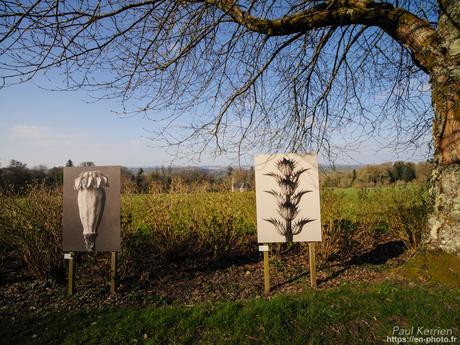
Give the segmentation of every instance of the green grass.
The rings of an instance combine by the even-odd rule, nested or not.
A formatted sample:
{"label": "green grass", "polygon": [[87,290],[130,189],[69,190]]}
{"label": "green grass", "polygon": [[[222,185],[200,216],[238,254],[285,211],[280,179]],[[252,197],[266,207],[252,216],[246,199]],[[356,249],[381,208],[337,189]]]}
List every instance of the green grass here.
{"label": "green grass", "polygon": [[157,344],[368,344],[385,343],[387,335],[391,337],[393,326],[406,327],[444,328],[452,329],[453,335],[460,336],[460,295],[458,289],[450,289],[440,286],[423,285],[414,288],[394,283],[382,283],[368,286],[344,285],[336,289],[324,291],[309,291],[299,295],[277,296],[270,300],[256,299],[243,302],[230,302],[189,307],[133,308],[115,308],[92,311],[66,312],[49,311],[35,316],[19,315],[1,318],[0,335],[3,344],[126,344],[130,343]]}
{"label": "green grass", "polygon": [[[419,198],[423,188],[423,186],[412,183],[409,183],[400,185],[380,186],[369,188],[352,187],[338,188],[327,188],[333,191],[341,200],[341,201],[347,205],[348,214],[359,215],[363,202],[374,202],[373,206],[376,212],[382,212],[386,205],[384,201],[399,196],[404,198],[410,203],[412,203],[414,197]],[[375,203],[376,200],[380,200],[380,203]]]}

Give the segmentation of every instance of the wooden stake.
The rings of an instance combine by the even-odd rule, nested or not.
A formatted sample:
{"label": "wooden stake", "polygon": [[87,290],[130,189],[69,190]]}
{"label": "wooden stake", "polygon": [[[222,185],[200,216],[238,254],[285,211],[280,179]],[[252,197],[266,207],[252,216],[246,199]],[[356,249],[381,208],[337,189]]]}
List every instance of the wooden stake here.
{"label": "wooden stake", "polygon": [[116,292],[117,278],[117,253],[116,251],[112,251],[111,254],[111,272],[110,291],[111,293],[115,293]]}
{"label": "wooden stake", "polygon": [[67,295],[70,296],[74,293],[75,270],[74,259],[74,254],[72,251],[70,254],[70,258],[68,259],[69,263],[68,276],[68,284]]}
{"label": "wooden stake", "polygon": [[268,295],[270,291],[270,281],[269,262],[269,252],[268,250],[263,252],[264,258],[264,291],[265,295]]}
{"label": "wooden stake", "polygon": [[315,289],[317,288],[317,279],[316,272],[315,253],[315,243],[313,242],[309,242],[309,259],[310,271],[310,275],[311,287]]}

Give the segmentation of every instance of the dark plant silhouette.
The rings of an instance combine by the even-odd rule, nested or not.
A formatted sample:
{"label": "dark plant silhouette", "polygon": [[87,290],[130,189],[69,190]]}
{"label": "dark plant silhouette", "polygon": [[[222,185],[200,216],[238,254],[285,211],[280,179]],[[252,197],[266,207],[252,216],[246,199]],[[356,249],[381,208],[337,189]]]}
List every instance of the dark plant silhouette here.
{"label": "dark plant silhouette", "polygon": [[277,230],[281,235],[286,237],[287,242],[293,242],[293,236],[300,234],[306,224],[315,220],[313,219],[305,218],[301,218],[295,221],[294,220],[298,214],[298,206],[303,196],[312,191],[296,190],[299,186],[299,179],[302,174],[308,170],[303,168],[296,170],[296,161],[285,157],[276,162],[277,169],[280,173],[269,173],[264,175],[275,178],[280,188],[280,193],[274,190],[264,191],[274,196],[278,204],[278,214],[282,217],[282,221],[276,218],[263,219],[274,225]]}

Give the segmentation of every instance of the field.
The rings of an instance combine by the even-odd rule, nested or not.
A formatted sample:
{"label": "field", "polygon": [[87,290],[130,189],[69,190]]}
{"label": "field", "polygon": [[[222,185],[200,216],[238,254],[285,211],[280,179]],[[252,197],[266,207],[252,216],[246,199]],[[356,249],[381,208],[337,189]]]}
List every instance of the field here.
{"label": "field", "polygon": [[[203,250],[215,256],[226,255],[236,250],[243,251],[255,246],[256,221],[255,192],[243,193],[209,193],[145,195],[125,196],[123,200],[123,215],[128,233],[147,238],[163,244],[164,248],[156,248],[160,252],[167,256],[187,255],[179,250],[186,244],[189,248],[192,243],[198,246],[197,250]],[[322,224],[325,240],[320,249],[320,261],[325,263],[332,255],[350,256],[364,250],[373,248],[383,238],[402,241],[407,248],[414,249],[419,245],[421,237],[431,205],[430,195],[424,188],[414,185],[408,185],[391,188],[359,189],[355,188],[337,189],[324,189],[321,194],[322,214]]]}
{"label": "field", "polygon": [[65,271],[61,246],[62,190],[34,186],[22,197],[4,192],[0,196],[0,284],[1,318],[0,335],[8,343],[65,343],[69,344],[88,343],[112,344],[139,343],[286,343],[313,344],[384,343],[394,326],[406,327],[415,326],[450,328],[459,336],[460,263],[458,258],[423,252],[422,236],[431,204],[431,197],[425,188],[415,185],[405,185],[395,188],[355,189],[326,189],[321,192],[323,241],[317,248],[319,290],[309,289],[307,248],[302,244],[270,246],[272,290],[269,300],[264,298],[261,254],[257,251],[254,192],[122,195],[122,250],[120,254],[118,294],[108,294],[109,255],[103,253],[79,255],[77,259],[77,293],[69,298],[65,298]]}

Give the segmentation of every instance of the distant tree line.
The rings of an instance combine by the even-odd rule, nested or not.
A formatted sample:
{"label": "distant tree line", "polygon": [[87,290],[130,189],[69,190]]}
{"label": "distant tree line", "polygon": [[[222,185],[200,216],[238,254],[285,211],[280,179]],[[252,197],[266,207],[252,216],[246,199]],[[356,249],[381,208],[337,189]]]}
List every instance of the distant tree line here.
{"label": "distant tree line", "polygon": [[54,167],[49,169],[42,165],[29,169],[25,163],[12,159],[7,167],[0,169],[0,188],[12,188],[14,191],[19,192],[23,191],[28,185],[35,183],[43,183],[49,186],[62,185],[63,181],[63,167]]}
{"label": "distant tree line", "polygon": [[349,187],[371,187],[414,182],[424,183],[428,180],[431,174],[432,166],[431,162],[423,162],[417,163],[398,161],[394,163],[386,163],[375,165],[369,165],[353,169],[341,170],[323,170],[320,174],[320,182],[323,187],[338,187],[342,188]]}
{"label": "distant tree line", "polygon": [[[246,190],[254,190],[254,168],[247,169],[239,168],[207,169],[195,167],[182,168],[178,167],[164,167],[149,169],[130,169],[122,166],[121,175],[121,182],[122,192],[138,194],[143,193],[163,193],[178,192],[182,193],[199,191],[208,192],[231,191],[233,182],[236,190],[240,190],[240,186],[244,185]],[[0,188],[9,188],[19,193],[23,192],[29,184],[42,183],[48,186],[61,186],[63,182],[63,167],[48,168],[42,165],[29,169],[26,164],[16,160],[11,160],[9,166],[0,169]],[[94,166],[94,162],[82,162],[78,166]],[[74,167],[73,160],[67,160],[65,167]]]}
{"label": "distant tree line", "polygon": [[[7,188],[19,193],[23,192],[27,187],[27,186],[32,184],[41,183],[51,187],[54,186],[61,186],[63,183],[63,167],[56,167],[48,168],[44,165],[40,165],[32,168],[28,168],[26,163],[12,159],[7,167],[0,169],[0,188],[4,189]],[[82,162],[79,166],[94,166],[94,162]],[[69,167],[74,167],[73,161],[69,159],[64,166]]]}
{"label": "distant tree line", "polygon": [[167,193],[176,192],[180,193],[195,192],[219,192],[232,190],[232,183],[236,190],[240,190],[240,186],[245,186],[246,190],[253,190],[255,185],[254,181],[255,177],[253,168],[246,169],[240,168],[232,168],[211,170],[197,167],[189,167],[185,168],[175,167],[163,167],[151,169],[147,172],[140,168],[134,172],[126,168],[122,168],[122,188],[124,192],[131,193]]}
{"label": "distant tree line", "polygon": [[[255,189],[255,181],[254,168],[238,168],[230,167],[219,169],[208,169],[196,167],[170,167],[128,169],[124,166],[121,171],[121,187],[123,193],[139,194],[146,193],[173,193],[202,192],[243,191]],[[320,184],[324,187],[372,187],[405,183],[410,182],[425,182],[431,174],[432,166],[429,162],[414,163],[398,161],[394,163],[386,163],[341,170],[321,170],[320,175]],[[23,191],[29,184],[38,183],[43,183],[48,186],[60,186],[63,182],[63,167],[48,168],[42,165],[29,169],[26,164],[16,160],[11,160],[8,167],[0,169],[0,188],[11,188],[17,192]],[[79,166],[94,166],[94,162],[81,162]],[[68,160],[64,166],[70,167],[74,166],[72,160]]]}

